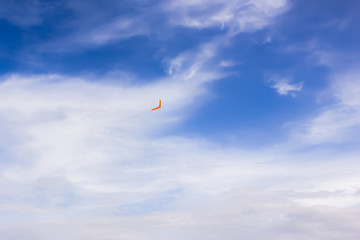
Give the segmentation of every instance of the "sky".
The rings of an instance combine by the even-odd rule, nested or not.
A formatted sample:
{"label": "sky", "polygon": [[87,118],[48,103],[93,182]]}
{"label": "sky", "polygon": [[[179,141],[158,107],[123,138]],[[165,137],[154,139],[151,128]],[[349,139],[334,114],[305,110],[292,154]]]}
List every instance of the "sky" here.
{"label": "sky", "polygon": [[[128,239],[141,240],[164,239],[258,240],[263,239],[298,240],[358,240],[360,236],[360,85],[360,2],[355,0],[340,1],[332,0],[307,1],[303,0],[134,0],[130,1],[68,0],[0,0],[0,235],[2,239],[17,240],[61,239],[92,240]],[[159,103],[161,98],[162,108],[152,111]]]}

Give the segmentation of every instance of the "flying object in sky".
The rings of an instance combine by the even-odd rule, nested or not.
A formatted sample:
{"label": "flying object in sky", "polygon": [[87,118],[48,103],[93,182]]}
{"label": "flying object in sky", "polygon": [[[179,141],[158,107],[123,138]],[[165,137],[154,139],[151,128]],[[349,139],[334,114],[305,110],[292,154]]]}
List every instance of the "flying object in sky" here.
{"label": "flying object in sky", "polygon": [[152,109],[152,111],[157,109],[161,108],[161,98],[159,101],[159,106],[157,107]]}

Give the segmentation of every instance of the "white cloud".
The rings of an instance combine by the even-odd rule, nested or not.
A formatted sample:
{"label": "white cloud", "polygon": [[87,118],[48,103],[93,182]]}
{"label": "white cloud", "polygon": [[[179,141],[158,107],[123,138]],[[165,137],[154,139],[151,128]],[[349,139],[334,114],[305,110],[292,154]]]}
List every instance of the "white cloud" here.
{"label": "white cloud", "polygon": [[103,45],[107,44],[112,41],[118,40],[127,39],[134,36],[146,35],[148,32],[148,27],[143,23],[138,20],[140,19],[130,18],[118,18],[112,22],[96,28],[87,34],[87,33],[79,35],[79,42],[83,44],[89,43],[87,44]]}
{"label": "white cloud", "polygon": [[360,91],[360,74],[356,71],[350,71],[336,75],[332,81],[333,86],[328,90],[327,94],[336,100],[336,102],[328,105],[322,109],[320,113],[312,119],[304,123],[300,124],[300,126],[295,129],[295,135],[301,139],[311,144],[332,143],[338,143],[356,139],[360,128],[360,100],[358,92]]}
{"label": "white cloud", "polygon": [[265,235],[270,238],[283,239],[309,239],[328,240],[343,239],[356,240],[360,234],[358,226],[359,218],[359,211],[325,207],[310,207],[306,208],[298,206],[285,197],[281,192],[261,192],[250,190],[241,189],[212,197],[192,210],[175,211],[164,213],[156,213],[146,216],[123,217],[119,216],[114,216],[110,218],[102,217],[95,217],[85,218],[81,217],[71,218],[58,218],[7,226],[1,225],[0,232],[3,237],[9,239],[49,239],[98,239],[180,239],[234,239],[244,238],[254,240],[263,239]]}
{"label": "white cloud", "polygon": [[100,23],[96,23],[89,27],[85,21],[84,27],[80,28],[68,35],[62,38],[58,38],[57,40],[45,42],[37,46],[37,50],[44,52],[67,52],[83,50],[85,48],[100,47],[137,36],[146,36],[151,33],[149,24],[143,19],[136,16],[129,17],[120,17]]}
{"label": "white cloud", "polygon": [[207,43],[201,45],[198,52],[190,51],[185,52],[181,53],[177,56],[169,61],[167,73],[172,76],[174,73],[178,73],[180,72],[185,73],[188,75],[184,78],[188,79],[194,76],[194,75],[202,66],[206,64],[207,60],[211,59],[215,57],[218,50],[220,44],[219,40],[215,39]]}
{"label": "white cloud", "polygon": [[[1,154],[5,159],[1,174],[4,182],[14,183],[14,195],[21,194],[25,187],[30,191],[24,191],[25,197],[37,188],[38,183],[44,181],[52,181],[55,177],[72,186],[70,193],[88,191],[94,193],[129,192],[128,198],[141,200],[141,196],[168,190],[167,176],[150,182],[154,174],[162,174],[164,167],[156,158],[165,159],[170,148],[175,149],[181,145],[189,151],[193,148],[190,143],[173,139],[170,144],[159,136],[170,126],[183,118],[185,109],[191,109],[195,99],[205,93],[203,84],[221,77],[220,73],[204,68],[203,64],[212,56],[208,52],[208,48],[204,47],[199,53],[189,54],[194,57],[188,68],[174,74],[170,77],[139,86],[116,84],[112,81],[104,83],[57,75],[20,76],[12,75],[4,78],[0,86],[0,110],[1,124],[0,131],[4,137],[0,139]],[[163,101],[162,109],[154,112],[149,111],[158,103],[160,97]],[[171,156],[174,165],[181,164],[177,157]],[[66,201],[60,196],[59,202]],[[60,190],[60,194],[69,194]],[[134,181],[128,181],[135,176]]]}
{"label": "white cloud", "polygon": [[[131,9],[139,9],[131,14],[125,14],[118,12],[123,8],[115,1],[111,1],[101,10],[96,2],[77,1],[75,4],[73,1],[65,1],[62,7],[70,9],[75,13],[75,20],[71,21],[65,23],[66,28],[70,29],[69,33],[60,39],[43,42],[31,50],[37,49],[40,51],[51,52],[55,51],[62,52],[78,50],[84,47],[97,47],[123,40],[136,36],[146,36],[150,38],[162,39],[165,33],[171,36],[173,28],[179,25],[190,28],[196,28],[219,27],[228,29],[223,34],[228,35],[230,37],[241,32],[249,32],[264,28],[272,23],[275,17],[287,10],[289,6],[287,0],[272,1],[233,0],[224,2],[219,0],[210,2],[205,0],[191,1],[182,1],[174,0],[166,2],[150,4],[146,2],[138,1],[125,4],[125,8],[131,5]],[[112,12],[111,16],[104,10]]]}
{"label": "white cloud", "polygon": [[260,29],[270,24],[272,20],[272,18],[286,10],[288,5],[286,0],[276,1],[264,1],[234,0],[223,2],[225,1],[213,1],[210,3],[204,0],[190,1],[185,1],[173,0],[164,4],[164,11],[169,13],[172,24],[195,28],[219,27],[223,28],[225,27],[229,28],[231,33],[234,34],[241,32],[252,31]]}
{"label": "white cloud", "polygon": [[231,67],[236,65],[236,63],[232,61],[222,60],[221,60],[219,65],[222,67]]}
{"label": "white cloud", "polygon": [[[303,238],[330,239],[334,236],[352,238],[360,235],[355,225],[358,215],[343,208],[356,206],[359,202],[359,164],[356,153],[343,156],[325,153],[318,155],[311,153],[307,155],[281,152],[273,150],[252,151],[229,147],[221,147],[205,140],[166,135],[166,129],[175,121],[184,116],[197,97],[204,93],[202,84],[217,79],[217,72],[204,71],[200,60],[211,55],[205,48],[196,55],[198,69],[190,79],[185,80],[192,66],[167,78],[140,86],[134,86],[100,82],[93,82],[83,79],[54,75],[26,76],[12,75],[0,84],[0,99],[1,133],[1,148],[6,156],[0,171],[1,185],[0,211],[4,213],[0,219],[1,224],[0,235],[20,239],[26,235],[28,239],[46,239],[55,234],[54,239],[72,238],[83,239],[110,239],[120,237],[130,239],[168,239],[172,236],[176,239],[222,238],[236,239],[240,236],[249,239],[262,239],[265,233],[268,237],[286,239]],[[154,112],[150,110],[160,97],[164,100],[162,109]],[[302,159],[315,159],[308,162]]]}
{"label": "white cloud", "polygon": [[[0,209],[4,214],[0,219],[3,224],[0,230],[1,235],[21,239],[25,233],[28,238],[48,238],[56,232],[59,239],[75,237],[79,239],[109,239],[121,236],[128,239],[167,239],[171,236],[180,238],[197,239],[211,236],[215,239],[236,239],[240,236],[249,239],[260,239],[265,234],[274,238],[315,237],[319,239],[331,239],[332,235],[351,237],[360,235],[352,224],[357,215],[350,214],[345,208],[356,207],[359,203],[359,165],[357,152],[341,155],[313,152],[301,154],[282,149],[245,150],[238,148],[222,147],[202,139],[196,139],[167,135],[167,129],[185,117],[197,99],[206,93],[205,84],[221,77],[222,73],[208,64],[216,55],[220,41],[213,41],[200,47],[199,51],[183,53],[169,62],[170,76],[141,85],[115,83],[113,74],[109,80],[92,81],[84,77],[69,77],[58,75],[40,75],[30,76],[12,75],[4,78],[0,86],[0,146],[2,158],[0,176]],[[350,92],[345,89],[337,92],[348,105],[358,104],[348,94],[356,94],[356,89]],[[160,98],[164,101],[162,109],[154,112],[150,111]],[[334,212],[341,213],[343,217],[340,221],[333,220]],[[330,218],[319,226],[317,218]],[[286,229],[290,226],[298,226],[289,233]],[[312,224],[303,225],[304,219]],[[89,229],[95,229],[89,236]]]}
{"label": "white cloud", "polygon": [[294,97],[295,96],[295,92],[300,91],[301,91],[303,86],[303,82],[297,83],[290,83],[290,80],[286,78],[272,78],[271,81],[275,83],[271,86],[271,87],[275,89],[280,95],[286,95],[290,94]]}

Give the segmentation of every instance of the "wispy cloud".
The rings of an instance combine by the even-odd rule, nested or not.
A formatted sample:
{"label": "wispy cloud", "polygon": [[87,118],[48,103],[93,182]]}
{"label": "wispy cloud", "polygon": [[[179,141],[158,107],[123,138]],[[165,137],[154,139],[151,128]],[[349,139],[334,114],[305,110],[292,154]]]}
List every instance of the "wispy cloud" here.
{"label": "wispy cloud", "polygon": [[193,1],[183,1],[174,0],[167,2],[164,6],[164,11],[169,13],[172,24],[195,28],[220,27],[229,29],[232,34],[260,29],[270,24],[272,18],[286,10],[288,5],[286,0],[278,1],[250,1],[234,0],[225,2],[221,1],[212,1],[209,5],[209,2],[203,0]]}
{"label": "wispy cloud", "polygon": [[287,78],[282,78],[276,77],[271,79],[271,81],[273,82],[272,86],[270,86],[276,90],[278,94],[282,95],[286,95],[291,94],[291,96],[295,97],[295,92],[301,91],[303,87],[303,82],[297,83],[291,83],[289,79]]}
{"label": "wispy cloud", "polygon": [[[184,109],[190,107],[195,98],[204,94],[203,84],[221,77],[220,73],[204,68],[203,63],[209,58],[200,51],[197,58],[193,59],[188,68],[165,79],[160,79],[153,84],[145,84],[139,87],[124,85],[102,84],[78,78],[55,75],[24,76],[12,75],[4,78],[0,88],[2,102],[0,108],[3,126],[2,131],[4,136],[12,138],[16,142],[1,141],[3,148],[7,150],[11,163],[15,159],[26,165],[14,165],[2,171],[3,176],[12,181],[26,182],[49,176],[61,176],[74,183],[80,184],[83,188],[101,192],[119,188],[111,185],[105,185],[96,183],[102,174],[98,175],[99,166],[114,161],[129,161],[135,156],[128,155],[130,149],[138,151],[139,144],[148,149],[142,152],[155,155],[150,145],[144,143],[150,140],[145,135],[155,135],[184,116]],[[163,111],[151,112],[153,105],[157,103],[160,97],[163,101]],[[96,174],[90,177],[79,174],[77,170],[84,168]],[[135,172],[142,173],[141,167],[131,166]],[[160,144],[155,140],[154,145]],[[162,167],[158,165],[155,170]]]}
{"label": "wispy cloud", "polygon": [[[167,238],[174,235],[179,238],[195,239],[212,236],[216,239],[246,237],[253,239],[261,239],[264,233],[272,237],[315,236],[319,239],[332,239],[328,229],[340,236],[356,237],[359,233],[353,223],[358,220],[358,214],[342,208],[355,206],[358,202],[359,179],[357,153],[350,154],[345,157],[327,152],[302,154],[273,149],[251,151],[238,148],[218,146],[204,139],[165,135],[165,129],[178,121],[193,104],[196,98],[205,93],[203,84],[218,78],[218,73],[205,69],[203,64],[211,55],[206,47],[195,53],[189,53],[188,66],[164,79],[138,86],[89,81],[85,78],[74,78],[57,75],[24,76],[16,75],[6,77],[0,87],[0,114],[2,121],[1,147],[6,150],[8,161],[2,162],[0,189],[3,193],[0,208],[9,214],[0,219],[4,223],[0,231],[3,236],[13,235],[19,240],[26,233],[29,239],[39,236],[47,237],[59,230],[59,238],[66,238],[75,235],[80,239],[103,238],[105,230],[108,238],[119,237],[140,239]],[[149,111],[160,96],[164,101],[162,109],[156,112]],[[32,219],[32,224],[21,225],[25,219]],[[299,161],[311,156],[315,161]],[[188,78],[195,63],[196,71]],[[321,221],[321,227],[317,223],[323,218],[333,220]],[[291,231],[286,231],[290,226],[297,226]],[[89,235],[88,229],[98,229]],[[327,207],[318,207],[319,202]],[[304,219],[309,224],[303,225]]]}
{"label": "wispy cloud", "polygon": [[316,116],[296,129],[296,133],[306,141],[315,144],[334,142],[336,143],[342,142],[356,138],[360,125],[360,99],[358,94],[360,83],[359,85],[360,74],[356,71],[352,70],[336,74],[332,80],[332,86],[328,91],[328,95],[335,99],[336,102],[325,106],[321,112]]}
{"label": "wispy cloud", "polygon": [[[270,25],[275,17],[287,10],[288,4],[286,0],[273,2],[265,1],[250,1],[234,0],[226,2],[218,1],[212,2],[202,1],[181,1],[173,0],[168,2],[153,4],[151,5],[139,2],[133,3],[133,10],[138,5],[139,11],[130,11],[131,14],[122,14],[120,5],[112,1],[106,9],[110,8],[112,4],[114,13],[109,17],[104,16],[103,10],[99,10],[97,5],[93,3],[85,4],[82,1],[78,4],[65,1],[63,4],[65,9],[70,9],[76,13],[76,25],[71,21],[64,23],[68,30],[62,38],[41,43],[38,47],[41,51],[49,52],[56,51],[61,52],[72,51],[84,47],[97,47],[112,43],[121,41],[136,36],[149,36],[161,38],[164,32],[170,33],[174,27],[181,25],[187,28],[198,28],[217,27],[226,28],[226,33],[230,36],[235,35],[241,32],[255,31]],[[93,15],[93,18],[88,18],[88,15]],[[86,15],[81,12],[87,11]],[[145,4],[146,8],[141,6]]]}
{"label": "wispy cloud", "polygon": [[89,43],[87,44],[104,45],[112,41],[120,40],[129,38],[135,36],[146,35],[148,32],[148,27],[143,22],[139,22],[138,19],[130,18],[119,18],[109,23],[98,27],[94,29],[90,32],[80,36],[79,43],[84,44]]}
{"label": "wispy cloud", "polygon": [[220,62],[220,66],[223,67],[231,67],[237,65],[237,63],[232,61],[222,60]]}

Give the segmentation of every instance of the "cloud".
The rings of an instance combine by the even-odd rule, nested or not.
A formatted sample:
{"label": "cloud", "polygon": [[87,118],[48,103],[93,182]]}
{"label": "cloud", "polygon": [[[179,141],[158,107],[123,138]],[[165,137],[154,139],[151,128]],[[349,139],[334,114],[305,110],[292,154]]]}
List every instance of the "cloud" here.
{"label": "cloud", "polygon": [[360,99],[358,96],[360,74],[356,71],[351,70],[340,73],[340,72],[332,77],[332,87],[327,91],[327,95],[334,100],[334,102],[323,107],[319,114],[307,121],[299,124],[299,126],[295,128],[294,132],[297,137],[302,140],[312,144],[331,143],[336,143],[356,141],[360,125]]}
{"label": "cloud", "polygon": [[236,34],[240,32],[254,31],[262,28],[270,24],[272,20],[272,18],[288,9],[287,0],[279,1],[261,1],[235,0],[223,2],[224,1],[212,1],[209,5],[209,2],[204,0],[190,1],[185,1],[173,0],[168,2],[164,6],[164,11],[168,13],[172,24],[193,28],[199,28],[218,27],[230,29],[231,34]]}
{"label": "cloud", "polygon": [[212,64],[207,60],[215,58],[218,51],[220,44],[220,40],[215,38],[211,41],[207,43],[202,44],[197,52],[192,51],[188,51],[181,53],[177,56],[169,61],[167,73],[172,76],[174,73],[187,73],[186,79],[193,77],[196,72],[205,64],[209,66]]}
{"label": "cloud", "polygon": [[[297,153],[276,149],[247,150],[230,146],[219,146],[202,138],[188,138],[177,135],[169,135],[166,130],[181,119],[199,96],[205,93],[203,84],[216,79],[218,74],[205,68],[203,63],[210,55],[207,46],[198,52],[189,53],[188,66],[164,79],[134,86],[104,81],[95,82],[83,77],[68,77],[59,75],[9,76],[0,84],[1,148],[7,157],[1,162],[0,187],[1,235],[21,239],[25,235],[30,239],[46,239],[55,234],[54,238],[107,239],[120,237],[130,239],[167,239],[171,237],[181,239],[195,239],[211,237],[215,239],[236,239],[240,236],[249,239],[262,239],[265,233],[269,237],[286,239],[301,238],[334,239],[338,238],[356,239],[360,232],[354,224],[358,219],[358,212],[345,209],[359,205],[359,181],[357,152],[345,156],[324,152]],[[153,106],[161,95],[163,101],[162,111],[150,112]],[[194,63],[198,66],[192,77],[188,78]]]}
{"label": "cloud", "polygon": [[61,218],[19,224],[15,226],[1,226],[0,231],[2,236],[13,239],[21,239],[25,237],[29,239],[62,239],[66,238],[87,239],[112,239],[116,238],[131,239],[197,239],[201,238],[218,239],[236,239],[243,238],[255,240],[263,239],[265,235],[272,238],[285,239],[313,239],[326,240],[345,239],[356,240],[360,233],[357,223],[359,222],[359,211],[325,207],[316,207],[306,208],[295,205],[279,192],[261,192],[249,190],[238,190],[214,196],[194,209],[153,214],[145,216],[125,217],[117,216],[109,218],[101,217],[82,218],[80,217],[67,219]]}
{"label": "cloud", "polygon": [[275,89],[280,95],[286,95],[290,94],[294,97],[295,96],[295,92],[300,91],[301,91],[303,86],[303,82],[297,83],[290,83],[290,80],[286,78],[272,78],[271,81],[275,83],[271,86],[271,87]]}
{"label": "cloud", "polygon": [[62,38],[45,42],[36,47],[42,52],[67,52],[83,50],[85,48],[94,48],[108,45],[137,36],[148,36],[151,32],[151,26],[146,20],[138,16],[121,16],[112,19],[93,23],[89,27],[89,23],[85,21],[84,26],[74,31]]}
{"label": "cloud", "polygon": [[148,33],[147,26],[141,22],[137,19],[133,18],[119,18],[109,23],[101,26],[100,26],[92,30],[88,33],[80,34],[78,39],[79,43],[84,44],[105,45],[113,41],[125,39],[135,36],[145,35]]}
{"label": "cloud", "polygon": [[[188,28],[200,28],[219,27],[226,30],[219,35],[229,35],[228,38],[241,32],[249,32],[264,28],[272,23],[275,17],[288,10],[288,4],[286,0],[276,1],[254,1],[234,0],[225,2],[221,1],[214,1],[210,3],[202,0],[198,1],[183,1],[173,0],[166,2],[154,3],[150,4],[149,1],[145,1],[125,2],[121,5],[115,1],[109,1],[103,8],[105,9],[100,9],[96,1],[91,2],[79,1],[76,4],[71,1],[64,1],[61,6],[65,9],[74,12],[74,16],[70,17],[61,27],[68,30],[62,34],[64,38],[42,42],[36,48],[43,52],[64,52],[77,50],[83,48],[98,47],[122,41],[135,36],[145,36],[154,40],[164,39],[164,31],[169,37],[179,25]],[[124,14],[123,9],[129,9],[128,13]],[[88,17],[90,14],[92,18]]]}
{"label": "cloud", "polygon": [[[358,152],[335,154],[327,151],[300,153],[286,147],[250,150],[243,149],[238,146],[220,146],[205,139],[169,134],[168,129],[184,120],[198,98],[206,96],[208,83],[222,77],[221,68],[211,67],[212,60],[217,56],[220,41],[211,41],[194,51],[184,52],[168,62],[169,76],[141,84],[131,85],[132,81],[114,81],[114,76],[96,81],[85,76],[75,77],[60,75],[10,75],[3,78],[0,87],[0,142],[1,156],[0,187],[1,235],[19,239],[26,235],[29,239],[48,238],[55,233],[57,238],[98,239],[109,239],[119,237],[130,239],[208,238],[219,239],[236,239],[240,236],[249,239],[262,239],[264,235],[274,238],[292,239],[296,237],[323,239],[330,239],[334,236],[350,239],[359,236],[358,228],[354,224],[358,219],[358,214],[345,208],[355,208],[359,203]],[[335,93],[348,105],[357,106],[353,100],[357,91],[351,87],[353,80],[349,78],[349,87],[344,82],[344,89]],[[150,111],[160,98],[164,101],[161,111]]]}
{"label": "cloud", "polygon": [[[221,73],[204,68],[204,63],[211,57],[207,53],[207,47],[198,53],[188,54],[197,56],[192,61],[188,60],[189,67],[164,79],[158,79],[155,83],[133,86],[126,84],[115,84],[114,81],[96,82],[88,79],[55,75],[35,75],[31,76],[11,75],[3,78],[0,87],[0,108],[1,124],[0,131],[3,137],[0,141],[1,155],[4,159],[1,174],[3,181],[15,186],[12,193],[20,198],[29,198],[37,204],[48,201],[50,205],[57,204],[70,204],[68,195],[81,197],[83,192],[105,193],[114,192],[133,192],[127,196],[140,202],[144,193],[149,199],[153,193],[169,190],[167,179],[148,181],[154,174],[161,173],[164,167],[156,160],[166,158],[166,153],[183,145],[189,152],[192,147],[191,143],[173,139],[170,144],[159,136],[171,125],[183,119],[185,109],[190,109],[194,101],[205,93],[204,83],[221,78]],[[38,192],[39,186],[44,181],[56,184],[54,195],[49,192],[49,199],[38,198],[31,192]],[[150,112],[160,97],[163,101],[162,111]],[[177,157],[172,157],[174,165],[181,164]],[[128,177],[134,178],[135,185],[130,184]],[[52,187],[42,187],[46,193]],[[7,194],[12,195],[8,190]]]}
{"label": "cloud", "polygon": [[316,94],[317,102],[313,104],[321,106],[316,113],[309,116],[305,119],[292,123],[292,133],[293,141],[301,145],[316,145],[331,144],[334,146],[350,146],[358,141],[357,137],[360,127],[360,113],[359,115],[360,100],[358,96],[360,75],[357,66],[359,62],[358,56],[353,48],[350,53],[346,48],[338,48],[338,45],[332,47],[331,44],[319,41],[322,38],[313,38],[304,44],[296,44],[289,47],[285,50],[291,53],[298,52],[307,54],[307,63],[317,67],[321,66],[326,68],[328,72],[327,79],[329,86]]}
{"label": "cloud", "polygon": [[219,65],[222,67],[231,67],[236,65],[238,64],[232,61],[221,60]]}

